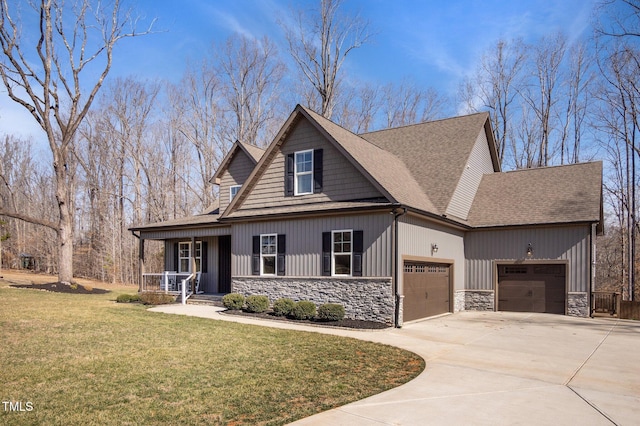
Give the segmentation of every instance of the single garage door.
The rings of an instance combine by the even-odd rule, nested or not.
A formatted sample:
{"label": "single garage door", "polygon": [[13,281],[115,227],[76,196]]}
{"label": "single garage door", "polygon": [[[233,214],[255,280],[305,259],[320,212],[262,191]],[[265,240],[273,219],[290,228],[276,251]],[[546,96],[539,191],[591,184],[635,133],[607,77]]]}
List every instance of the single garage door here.
{"label": "single garage door", "polygon": [[531,312],[565,314],[566,296],[566,264],[541,264],[537,265],[498,265],[498,311]]}
{"label": "single garage door", "polygon": [[451,311],[450,304],[451,293],[450,278],[450,265],[444,264],[409,262],[405,262],[404,269],[403,283],[404,291],[403,316],[404,321],[408,321],[433,316]]}

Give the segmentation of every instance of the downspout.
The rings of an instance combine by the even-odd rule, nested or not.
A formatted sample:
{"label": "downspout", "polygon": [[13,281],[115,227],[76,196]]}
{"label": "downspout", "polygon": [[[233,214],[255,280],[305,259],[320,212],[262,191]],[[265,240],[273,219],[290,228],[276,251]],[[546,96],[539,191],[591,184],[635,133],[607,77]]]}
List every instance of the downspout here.
{"label": "downspout", "polygon": [[401,296],[399,293],[398,285],[399,269],[399,259],[398,236],[398,219],[407,213],[407,209],[403,207],[402,213],[397,213],[397,209],[393,211],[394,215],[394,255],[393,288],[395,299],[394,325],[397,329],[402,327],[399,323],[400,317],[400,310]]}
{"label": "downspout", "polygon": [[596,256],[596,226],[597,226],[594,222],[591,226],[590,243],[590,272],[589,287],[588,296],[589,316],[593,317],[593,304],[592,296],[595,289],[596,273],[596,265],[597,261]]}

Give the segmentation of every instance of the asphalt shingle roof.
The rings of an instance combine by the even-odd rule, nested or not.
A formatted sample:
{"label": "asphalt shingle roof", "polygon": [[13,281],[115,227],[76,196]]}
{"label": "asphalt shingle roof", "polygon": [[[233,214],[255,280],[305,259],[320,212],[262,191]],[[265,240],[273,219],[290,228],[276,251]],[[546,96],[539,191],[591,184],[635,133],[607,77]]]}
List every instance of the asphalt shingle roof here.
{"label": "asphalt shingle roof", "polygon": [[488,118],[488,112],[475,114],[362,134],[362,138],[400,158],[424,192],[434,204],[437,212],[444,212],[451,199],[477,139]]}
{"label": "asphalt shingle roof", "polygon": [[530,169],[484,175],[469,214],[468,221],[474,227],[486,227],[515,225],[584,222],[597,222],[601,220],[602,175],[602,161],[570,165]]}

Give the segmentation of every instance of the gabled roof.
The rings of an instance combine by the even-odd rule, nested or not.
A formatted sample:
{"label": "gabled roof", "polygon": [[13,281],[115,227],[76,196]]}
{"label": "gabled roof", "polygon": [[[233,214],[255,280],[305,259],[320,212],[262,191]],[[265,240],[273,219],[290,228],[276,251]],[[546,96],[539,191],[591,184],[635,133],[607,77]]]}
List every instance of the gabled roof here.
{"label": "gabled roof", "polygon": [[421,188],[403,162],[395,155],[376,146],[318,114],[304,107],[300,107],[301,111],[315,126],[319,131],[329,137],[331,141],[335,143],[337,148],[350,159],[354,166],[376,186],[391,202],[413,207],[426,212],[439,214],[434,205]]}
{"label": "gabled roof", "polygon": [[434,206],[404,165],[398,158],[307,108],[297,105],[292,113],[268,148],[240,191],[222,214],[221,218],[225,218],[233,213],[237,206],[241,204],[272,161],[278,150],[299,119],[306,119],[352,163],[354,167],[374,185],[391,203],[409,206],[426,212],[438,214]]}
{"label": "gabled roof", "polygon": [[220,178],[225,170],[229,167],[232,159],[238,151],[244,152],[253,163],[255,166],[265,152],[265,150],[254,145],[251,145],[240,141],[236,141],[225,157],[223,159],[215,174],[210,180],[211,183],[219,183]]}
{"label": "gabled roof", "polygon": [[468,221],[474,227],[488,227],[581,222],[602,222],[602,161],[579,164],[521,170],[484,175],[469,214]]}
{"label": "gabled roof", "polygon": [[445,212],[469,159],[472,150],[481,132],[485,130],[495,171],[501,171],[489,122],[489,116],[486,112],[389,129],[359,135],[375,145],[397,156],[405,165],[425,193],[433,203],[438,212]]}

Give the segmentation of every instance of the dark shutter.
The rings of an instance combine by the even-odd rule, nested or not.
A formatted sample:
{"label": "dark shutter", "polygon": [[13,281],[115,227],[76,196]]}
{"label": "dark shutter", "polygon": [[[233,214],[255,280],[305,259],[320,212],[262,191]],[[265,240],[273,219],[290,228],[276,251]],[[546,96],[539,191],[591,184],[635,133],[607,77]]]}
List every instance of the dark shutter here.
{"label": "dark shutter", "polygon": [[353,251],[352,256],[353,260],[352,271],[352,276],[362,276],[362,271],[363,243],[363,231],[353,231]]}
{"label": "dark shutter", "polygon": [[318,193],[322,192],[323,182],[323,149],[316,149],[313,153],[313,175],[314,187],[313,192]]}
{"label": "dark shutter", "polygon": [[286,235],[282,234],[278,234],[277,237],[277,275],[282,276],[286,275],[285,259],[286,249]]}
{"label": "dark shutter", "polygon": [[208,248],[207,241],[202,241],[201,244],[201,257],[200,272],[205,273],[207,273],[208,261],[208,257],[207,252],[208,254]]}
{"label": "dark shutter", "polygon": [[179,271],[179,242],[173,244],[174,251],[173,256],[174,254],[173,258],[174,264],[173,262],[173,267],[168,269],[175,271]]}
{"label": "dark shutter", "polygon": [[295,170],[294,161],[295,161],[293,153],[286,155],[285,164],[285,196],[294,196],[294,174]]}
{"label": "dark shutter", "polygon": [[331,276],[331,246],[332,232],[322,232],[322,276]]}
{"label": "dark shutter", "polygon": [[260,236],[253,236],[252,259],[252,275],[260,275]]}

